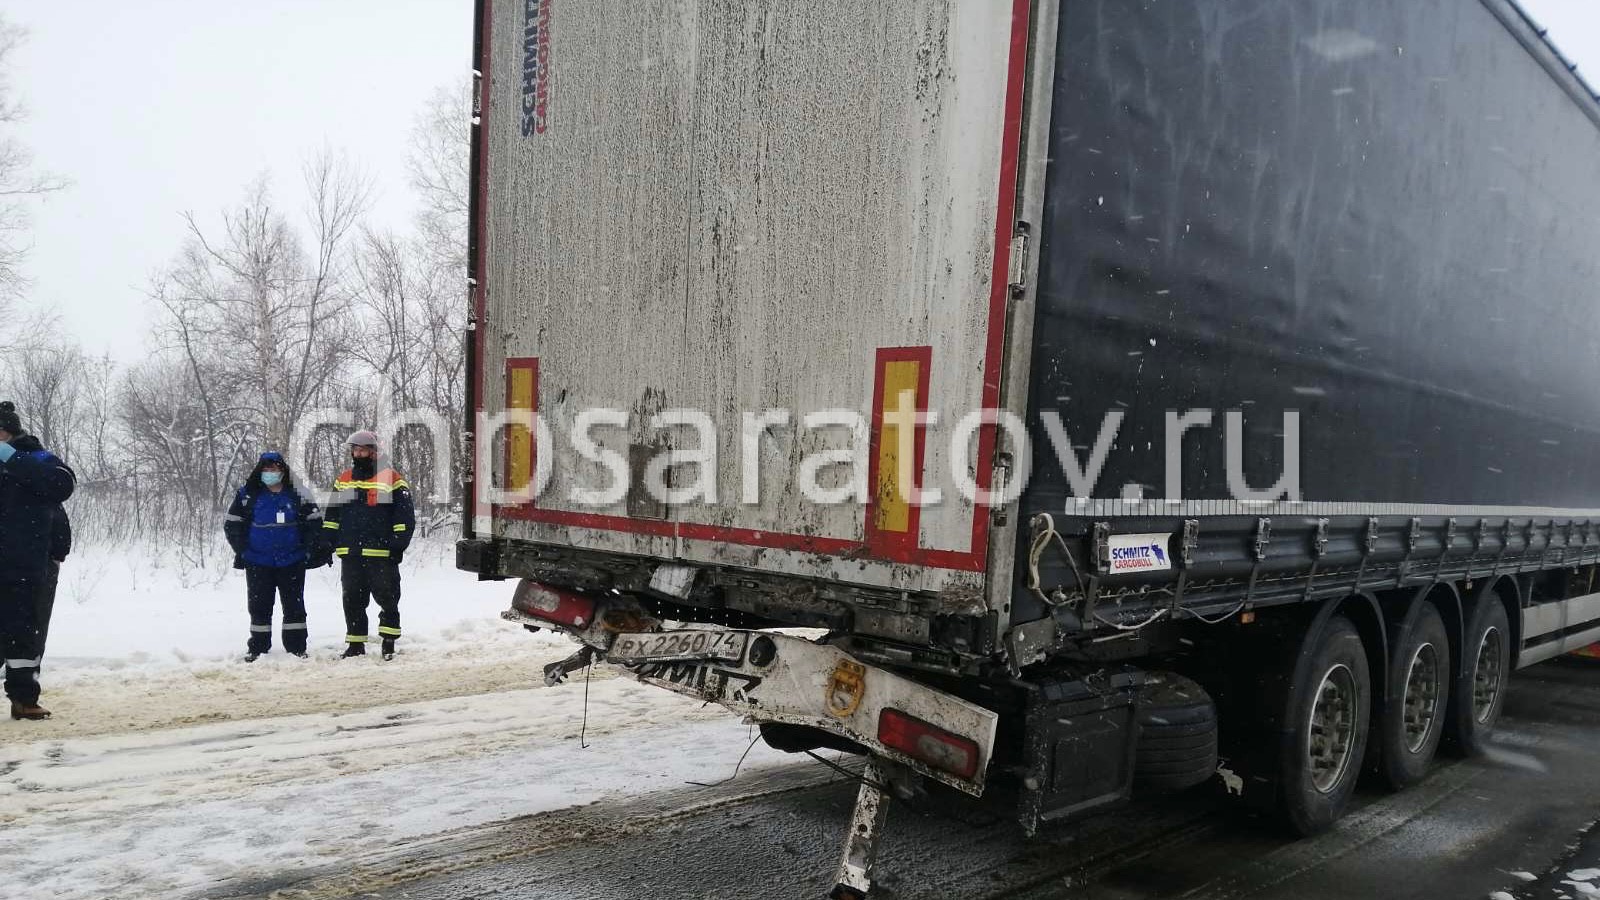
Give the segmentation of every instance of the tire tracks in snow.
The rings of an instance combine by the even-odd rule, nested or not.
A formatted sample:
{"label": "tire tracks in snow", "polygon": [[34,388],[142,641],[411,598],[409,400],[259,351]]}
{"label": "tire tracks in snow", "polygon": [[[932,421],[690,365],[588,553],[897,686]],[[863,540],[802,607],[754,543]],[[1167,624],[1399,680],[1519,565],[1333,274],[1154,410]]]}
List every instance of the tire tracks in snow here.
{"label": "tire tracks in snow", "polygon": [[329,867],[284,878],[255,879],[227,886],[215,886],[205,891],[206,900],[241,900],[266,896],[288,900],[333,900],[362,895],[425,878],[444,876],[527,855],[534,855],[580,844],[617,844],[637,835],[665,830],[677,823],[733,807],[775,800],[786,795],[823,788],[842,782],[840,775],[822,767],[800,761],[724,785],[688,787],[639,796],[629,796],[431,836],[393,848],[356,867]]}

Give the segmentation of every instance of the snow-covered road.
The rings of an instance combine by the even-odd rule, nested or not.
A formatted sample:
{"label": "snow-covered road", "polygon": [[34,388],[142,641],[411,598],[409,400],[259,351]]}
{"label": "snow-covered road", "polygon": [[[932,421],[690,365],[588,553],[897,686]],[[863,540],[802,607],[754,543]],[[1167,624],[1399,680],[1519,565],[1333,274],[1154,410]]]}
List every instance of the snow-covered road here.
{"label": "snow-covered road", "polygon": [[[313,659],[301,660],[276,653],[250,665],[239,661],[245,620],[241,584],[180,585],[145,572],[102,582],[90,595],[60,599],[44,674],[45,700],[57,717],[43,723],[0,722],[0,899],[208,896],[240,881],[292,879],[296,872],[351,869],[396,844],[618,796],[638,795],[726,777],[752,742],[752,732],[724,713],[595,669],[586,693],[583,673],[558,688],[539,687],[541,666],[572,651],[568,641],[499,621],[510,587],[481,585],[437,565],[416,571],[400,657],[338,660],[337,599],[326,587],[312,591]],[[747,772],[789,763],[790,759],[758,743],[743,764]],[[112,558],[75,561],[86,568],[137,565]]]}
{"label": "snow-covered road", "polygon": [[[588,749],[579,749],[584,683],[388,704],[376,689],[367,708],[78,737],[53,737],[49,726],[10,724],[0,730],[0,853],[8,873],[0,897],[166,897],[206,893],[207,887],[239,879],[284,877],[298,871],[360,864],[363,857],[402,841],[592,802],[617,794],[641,794],[727,776],[752,740],[750,730],[718,710],[707,710],[654,688],[607,676],[589,685]],[[789,759],[758,743],[745,762],[746,771],[788,763]]]}

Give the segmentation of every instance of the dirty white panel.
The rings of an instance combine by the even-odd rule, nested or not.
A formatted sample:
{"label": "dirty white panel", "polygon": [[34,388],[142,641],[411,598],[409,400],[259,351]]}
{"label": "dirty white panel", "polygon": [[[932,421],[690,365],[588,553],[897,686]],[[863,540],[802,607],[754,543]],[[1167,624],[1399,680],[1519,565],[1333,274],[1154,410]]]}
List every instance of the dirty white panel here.
{"label": "dirty white panel", "polygon": [[[842,434],[777,428],[762,439],[761,504],[741,504],[740,414],[778,406],[795,415],[843,407],[869,416],[879,347],[932,346],[931,405],[942,421],[926,445],[925,484],[942,488],[950,502],[922,511],[919,548],[968,551],[974,510],[956,497],[948,438],[959,417],[980,407],[993,261],[1011,19],[1010,4],[978,0],[797,4],[763,0],[655,0],[626,4],[561,4],[550,21],[545,132],[521,134],[526,3],[494,2],[488,143],[486,400],[501,403],[506,356],[540,358],[540,410],[555,432],[555,476],[539,507],[855,541],[864,539],[864,507],[816,505],[797,496],[796,473],[801,455],[842,441]],[[632,413],[630,428],[596,431],[599,444],[629,457],[695,438],[651,431],[644,417],[666,407],[703,409],[718,423],[718,503],[651,509],[623,502],[602,509],[571,502],[574,486],[602,486],[610,477],[574,453],[567,435],[579,410],[598,405]],[[499,526],[511,536],[927,589],[948,579],[854,559],[846,563],[791,551],[633,536],[622,530],[512,521]]]}
{"label": "dirty white panel", "polygon": [[[538,357],[540,412],[556,434],[570,433],[572,417],[583,407],[649,408],[654,398],[682,393],[681,341],[688,284],[684,259],[695,51],[694,2],[564,4],[552,12],[547,54],[545,131],[524,136],[524,63],[529,59],[524,2],[493,2],[490,53],[491,100],[486,125],[488,188],[486,266],[488,293],[484,355],[484,397],[492,410],[503,403],[505,358]],[[576,479],[597,484],[592,465],[567,452],[556,460],[547,498],[567,497]],[[614,548],[671,553],[672,541],[644,541],[618,534]]]}
{"label": "dirty white panel", "polygon": [[[702,4],[688,340],[686,359],[694,401],[733,417],[741,410],[784,405],[799,412],[844,407],[869,415],[878,347],[932,346],[931,405],[946,426],[928,444],[925,475],[955,500],[946,436],[963,413],[979,408],[992,260],[1010,17],[997,3],[922,2],[837,4],[822,11],[810,4],[722,0]],[[792,488],[795,458],[824,443],[826,435],[798,439],[792,430],[765,461],[762,505],[684,508],[684,520],[776,530],[800,527],[831,536],[862,538],[865,514],[857,505],[820,506],[803,501]],[[959,501],[922,511],[921,547],[966,551],[971,539],[972,507]],[[741,471],[726,465],[718,489],[738,497]],[[738,428],[724,428],[721,455],[739,459]]]}

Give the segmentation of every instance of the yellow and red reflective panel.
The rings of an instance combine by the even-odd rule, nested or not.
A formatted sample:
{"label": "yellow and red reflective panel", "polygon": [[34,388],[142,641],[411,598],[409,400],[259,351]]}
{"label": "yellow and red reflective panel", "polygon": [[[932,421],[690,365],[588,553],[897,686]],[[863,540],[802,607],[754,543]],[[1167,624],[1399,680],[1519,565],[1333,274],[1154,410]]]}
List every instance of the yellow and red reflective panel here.
{"label": "yellow and red reflective panel", "polygon": [[921,488],[927,430],[916,422],[928,410],[931,346],[914,347],[881,348],[877,355],[869,456],[868,489],[865,532],[869,549],[904,549],[917,547],[920,518],[918,495]]}
{"label": "yellow and red reflective panel", "polygon": [[[509,492],[520,492],[526,490],[532,481],[535,470],[535,443],[532,429],[525,424],[508,424],[505,430],[505,489]],[[538,358],[510,358],[506,365],[506,412],[525,411],[531,416],[538,410]]]}

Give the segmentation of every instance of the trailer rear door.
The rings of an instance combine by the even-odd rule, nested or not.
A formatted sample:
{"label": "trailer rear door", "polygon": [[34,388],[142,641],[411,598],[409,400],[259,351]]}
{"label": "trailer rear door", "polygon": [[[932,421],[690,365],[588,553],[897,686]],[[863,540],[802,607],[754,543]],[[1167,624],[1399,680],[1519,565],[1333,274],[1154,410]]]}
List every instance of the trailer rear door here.
{"label": "trailer rear door", "polygon": [[[551,469],[550,484],[533,501],[475,505],[478,535],[809,575],[914,591],[979,587],[987,559],[987,509],[957,494],[957,476],[985,489],[993,476],[993,428],[979,428],[961,462],[950,446],[955,424],[970,412],[998,406],[1029,4],[968,0],[803,4],[738,0],[644,0],[628,3],[480,0],[481,110],[475,190],[475,404],[491,416],[509,407],[537,409],[550,433],[535,436],[516,426],[482,436],[478,481],[517,488],[540,465]],[[662,504],[646,488],[650,459],[701,445],[691,429],[651,427],[651,416],[673,408],[703,411],[715,425],[714,500]],[[816,503],[800,491],[802,461],[810,454],[854,448],[865,464],[866,503]],[[598,505],[574,493],[613,486],[613,471],[579,452],[572,438],[580,413],[619,409],[629,424],[590,428],[597,450],[619,453],[628,483],[620,499]],[[906,391],[939,422],[916,439],[909,468],[875,413]],[[805,415],[845,409],[864,416],[864,429],[803,427]],[[906,504],[893,473],[945,493],[938,506]],[[784,409],[790,422],[745,439],[745,417]],[[857,465],[830,465],[815,479],[824,486],[847,487]],[[687,489],[699,476],[693,465],[669,469],[667,485]]]}

